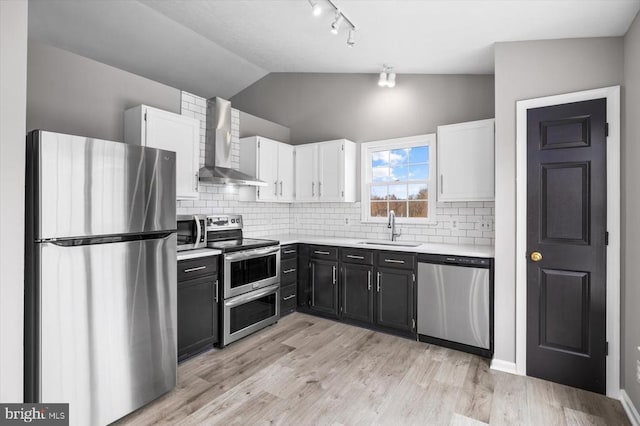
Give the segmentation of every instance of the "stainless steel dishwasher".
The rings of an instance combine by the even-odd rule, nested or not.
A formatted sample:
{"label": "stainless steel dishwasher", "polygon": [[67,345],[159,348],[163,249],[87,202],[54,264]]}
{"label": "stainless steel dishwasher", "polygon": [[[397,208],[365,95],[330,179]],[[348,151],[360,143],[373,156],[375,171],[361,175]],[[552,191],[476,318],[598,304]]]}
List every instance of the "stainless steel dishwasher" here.
{"label": "stainless steel dishwasher", "polygon": [[418,256],[417,321],[419,340],[489,357],[493,356],[493,259],[481,258],[424,254]]}

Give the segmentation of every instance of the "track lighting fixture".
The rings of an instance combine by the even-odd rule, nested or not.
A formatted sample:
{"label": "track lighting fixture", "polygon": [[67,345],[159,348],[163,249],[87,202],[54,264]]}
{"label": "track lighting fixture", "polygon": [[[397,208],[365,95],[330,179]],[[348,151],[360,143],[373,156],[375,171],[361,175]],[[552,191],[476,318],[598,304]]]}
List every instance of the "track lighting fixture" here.
{"label": "track lighting fixture", "polygon": [[314,16],[320,16],[322,13],[322,8],[320,4],[319,4],[317,0],[309,0],[309,2],[312,7],[312,12]]}
{"label": "track lighting fixture", "polygon": [[382,71],[379,75],[378,85],[381,87],[386,87],[391,88],[395,87],[396,83],[396,72],[389,72],[393,69],[385,64]]}
{"label": "track lighting fixture", "polygon": [[318,16],[322,13],[323,9],[320,3],[324,1],[325,2],[332,7],[335,12],[335,18],[331,25],[331,33],[336,35],[339,34],[342,24],[345,23],[349,31],[347,42],[348,47],[355,47],[355,34],[356,28],[352,21],[342,12],[332,0],[308,0],[312,8],[312,12],[314,16]]}

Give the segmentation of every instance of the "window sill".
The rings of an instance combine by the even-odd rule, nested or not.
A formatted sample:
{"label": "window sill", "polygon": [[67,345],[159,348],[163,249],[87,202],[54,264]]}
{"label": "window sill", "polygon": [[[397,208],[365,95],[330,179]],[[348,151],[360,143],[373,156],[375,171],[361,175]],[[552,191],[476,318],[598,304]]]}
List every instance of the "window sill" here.
{"label": "window sill", "polygon": [[[433,219],[419,219],[417,220],[396,218],[396,226],[409,225],[419,225],[432,226],[437,225],[438,221]],[[389,219],[385,218],[381,220],[371,219],[361,219],[361,224],[388,224],[388,220]]]}

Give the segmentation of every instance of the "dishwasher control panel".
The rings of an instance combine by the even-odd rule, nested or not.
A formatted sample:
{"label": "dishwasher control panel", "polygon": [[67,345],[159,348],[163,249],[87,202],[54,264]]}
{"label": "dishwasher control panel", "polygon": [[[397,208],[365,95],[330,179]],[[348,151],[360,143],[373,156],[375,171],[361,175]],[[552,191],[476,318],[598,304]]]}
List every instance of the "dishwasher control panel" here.
{"label": "dishwasher control panel", "polygon": [[450,264],[454,265],[467,266],[484,267],[489,268],[491,264],[491,259],[487,258],[483,258],[459,256],[438,255],[424,254],[418,254],[418,262],[434,263],[441,264]]}

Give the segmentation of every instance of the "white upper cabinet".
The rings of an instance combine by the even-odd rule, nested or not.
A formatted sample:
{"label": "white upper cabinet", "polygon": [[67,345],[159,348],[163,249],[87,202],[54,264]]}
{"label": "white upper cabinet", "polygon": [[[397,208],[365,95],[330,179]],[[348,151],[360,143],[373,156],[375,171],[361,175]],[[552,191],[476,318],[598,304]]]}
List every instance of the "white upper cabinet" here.
{"label": "white upper cabinet", "polygon": [[296,191],[295,195],[296,201],[345,202],[356,202],[356,143],[343,139],[337,140],[296,146],[295,163]]}
{"label": "white upper cabinet", "polygon": [[240,200],[245,201],[293,202],[294,177],[293,172],[294,148],[290,145],[259,136],[254,136],[240,139],[240,171],[253,176],[267,183],[267,186],[259,187],[241,187],[239,191]]}
{"label": "white upper cabinet", "polygon": [[140,145],[176,152],[176,192],[178,200],[183,199],[195,200],[199,198],[198,190],[199,184],[199,164],[200,124],[198,120],[144,105],[125,110],[125,143]]}
{"label": "white upper cabinet", "polygon": [[437,185],[438,189],[437,196],[438,201],[487,201],[494,200],[494,135],[495,119],[484,120],[441,126],[437,127],[437,162],[438,178]]}

